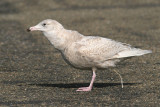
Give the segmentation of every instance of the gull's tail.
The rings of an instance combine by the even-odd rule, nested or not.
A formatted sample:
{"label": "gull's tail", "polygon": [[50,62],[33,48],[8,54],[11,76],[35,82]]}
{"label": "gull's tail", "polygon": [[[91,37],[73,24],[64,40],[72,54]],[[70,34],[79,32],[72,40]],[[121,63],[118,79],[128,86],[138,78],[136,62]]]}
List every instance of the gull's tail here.
{"label": "gull's tail", "polygon": [[118,53],[118,54],[113,57],[116,58],[122,58],[126,57],[139,56],[150,53],[152,53],[152,51],[150,50],[145,50],[134,48],[130,48],[132,49],[122,51]]}

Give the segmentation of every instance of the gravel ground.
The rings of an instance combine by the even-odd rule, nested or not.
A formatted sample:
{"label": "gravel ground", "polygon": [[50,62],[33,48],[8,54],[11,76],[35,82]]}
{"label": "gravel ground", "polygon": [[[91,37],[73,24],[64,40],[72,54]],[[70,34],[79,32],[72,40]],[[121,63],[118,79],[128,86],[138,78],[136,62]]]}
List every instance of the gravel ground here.
{"label": "gravel ground", "polygon": [[[20,107],[25,106],[32,106],[36,107],[43,106],[54,106],[61,107],[65,106],[70,107],[81,107],[92,106],[99,107],[103,106],[114,107],[128,107],[132,106],[141,107],[156,107],[160,106],[160,52],[160,0],[121,0],[117,1],[113,0],[94,0],[90,1],[82,0],[81,1],[77,0],[1,0],[0,3],[0,76],[0,106],[16,106]],[[134,57],[121,62],[115,67],[97,71],[97,76],[94,88],[91,92],[76,92],[77,87],[86,86],[89,84],[92,75],[91,71],[75,69],[66,64],[63,60],[60,54],[49,42],[43,35],[41,32],[37,32],[29,33],[25,30],[30,26],[34,25],[47,18],[55,19],[64,25],[65,28],[69,29],[76,30],[85,35],[99,35],[119,41],[124,42],[143,49],[149,49],[153,51],[153,53],[139,57]],[[119,72],[122,76],[124,80],[124,89],[121,88],[120,79],[114,70]]]}

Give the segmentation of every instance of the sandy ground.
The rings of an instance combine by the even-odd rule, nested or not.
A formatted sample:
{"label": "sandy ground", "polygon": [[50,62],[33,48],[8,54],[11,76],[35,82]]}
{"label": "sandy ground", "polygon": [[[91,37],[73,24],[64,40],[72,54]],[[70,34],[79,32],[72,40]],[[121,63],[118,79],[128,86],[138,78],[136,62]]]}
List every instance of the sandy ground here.
{"label": "sandy ground", "polygon": [[[156,107],[160,106],[160,0],[117,0],[119,1],[111,0],[92,0],[88,1],[84,0],[1,0],[0,3],[0,107],[7,106],[32,106],[36,107],[43,106],[55,106],[60,107],[64,106],[71,107],[81,107],[92,106],[99,107],[103,106],[114,107],[126,106],[147,107]],[[64,62],[60,54],[49,42],[43,35],[41,32],[37,32],[29,33],[25,30],[30,26],[34,25],[47,18],[55,19],[64,25],[65,28],[69,29],[76,30],[85,35],[99,35],[119,41],[131,44],[133,46],[145,49],[151,49],[154,53],[138,57],[128,59],[120,63],[114,68],[109,68],[105,70],[98,70],[96,81],[94,85],[94,89],[90,92],[76,92],[77,87],[87,86],[89,83],[92,75],[92,71],[74,69]],[[124,89],[121,88],[120,79],[114,70],[119,71],[124,80]]]}

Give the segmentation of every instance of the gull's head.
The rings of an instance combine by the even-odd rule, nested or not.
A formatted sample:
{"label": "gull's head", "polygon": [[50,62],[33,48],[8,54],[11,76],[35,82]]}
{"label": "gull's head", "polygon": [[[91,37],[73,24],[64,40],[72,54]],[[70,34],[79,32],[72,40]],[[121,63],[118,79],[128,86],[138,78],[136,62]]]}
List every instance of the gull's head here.
{"label": "gull's head", "polygon": [[28,33],[30,31],[39,31],[46,32],[52,31],[56,30],[54,31],[59,30],[61,30],[63,27],[60,23],[55,20],[49,19],[45,19],[47,20],[44,20],[36,25],[31,27],[27,29]]}

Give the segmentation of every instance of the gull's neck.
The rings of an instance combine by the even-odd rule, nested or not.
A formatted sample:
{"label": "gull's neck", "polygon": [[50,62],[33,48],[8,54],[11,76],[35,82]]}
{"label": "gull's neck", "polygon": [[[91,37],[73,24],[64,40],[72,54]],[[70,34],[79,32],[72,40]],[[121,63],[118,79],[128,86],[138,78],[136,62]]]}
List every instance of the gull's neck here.
{"label": "gull's neck", "polygon": [[74,42],[75,42],[83,37],[84,36],[75,31],[67,30],[63,28],[64,29],[57,30],[55,31],[43,32],[44,34],[51,43],[52,44],[53,44],[55,48],[61,51],[64,51],[65,49],[66,48],[70,46],[68,45],[70,45]]}

